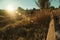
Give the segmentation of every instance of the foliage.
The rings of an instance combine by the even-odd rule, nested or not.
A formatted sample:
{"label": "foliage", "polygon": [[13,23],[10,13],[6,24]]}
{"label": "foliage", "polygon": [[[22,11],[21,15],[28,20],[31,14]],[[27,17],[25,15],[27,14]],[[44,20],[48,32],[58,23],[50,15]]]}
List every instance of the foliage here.
{"label": "foliage", "polygon": [[36,5],[42,9],[45,8],[49,8],[50,7],[50,3],[49,0],[38,0],[38,4],[35,0]]}

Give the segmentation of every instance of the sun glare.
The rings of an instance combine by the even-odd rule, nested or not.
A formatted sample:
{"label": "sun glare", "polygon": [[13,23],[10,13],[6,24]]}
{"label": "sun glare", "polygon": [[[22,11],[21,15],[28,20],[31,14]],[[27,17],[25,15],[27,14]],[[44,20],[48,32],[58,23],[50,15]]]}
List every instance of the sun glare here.
{"label": "sun glare", "polygon": [[9,12],[13,12],[15,10],[13,5],[12,4],[8,4],[10,5],[7,5],[6,10]]}
{"label": "sun glare", "polygon": [[15,10],[16,12],[14,5],[10,4],[8,4],[5,9],[7,13],[8,16],[12,19],[16,19],[16,17]]}

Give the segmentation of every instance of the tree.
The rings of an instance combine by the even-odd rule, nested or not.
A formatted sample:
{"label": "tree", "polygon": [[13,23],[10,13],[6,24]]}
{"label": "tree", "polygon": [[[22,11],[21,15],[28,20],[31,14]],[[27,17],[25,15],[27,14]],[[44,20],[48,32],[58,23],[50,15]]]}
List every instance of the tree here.
{"label": "tree", "polygon": [[59,7],[60,9],[60,4]]}
{"label": "tree", "polygon": [[56,8],[53,6],[49,7],[53,10]]}
{"label": "tree", "polygon": [[42,9],[45,8],[49,8],[50,4],[49,0],[38,0],[38,4],[35,0],[35,2],[38,6],[39,7]]}
{"label": "tree", "polygon": [[34,7],[31,11],[31,14],[35,14],[34,13],[36,9]]}

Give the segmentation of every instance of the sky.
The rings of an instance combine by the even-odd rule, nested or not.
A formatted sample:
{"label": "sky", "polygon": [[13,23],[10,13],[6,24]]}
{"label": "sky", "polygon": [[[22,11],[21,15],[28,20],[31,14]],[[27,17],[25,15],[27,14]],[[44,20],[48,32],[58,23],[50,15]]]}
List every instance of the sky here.
{"label": "sky", "polygon": [[60,4],[60,0],[52,0],[51,2],[50,0],[51,6],[55,6],[53,7],[58,8]]}
{"label": "sky", "polygon": [[[38,8],[38,7],[35,3],[35,1],[38,1],[36,0],[0,0],[0,9],[4,9],[8,6],[6,5],[12,4],[15,8],[20,7],[25,8],[23,9],[27,9]],[[59,5],[59,1],[57,0],[52,0],[54,1],[50,1],[51,5],[51,6],[58,7]]]}

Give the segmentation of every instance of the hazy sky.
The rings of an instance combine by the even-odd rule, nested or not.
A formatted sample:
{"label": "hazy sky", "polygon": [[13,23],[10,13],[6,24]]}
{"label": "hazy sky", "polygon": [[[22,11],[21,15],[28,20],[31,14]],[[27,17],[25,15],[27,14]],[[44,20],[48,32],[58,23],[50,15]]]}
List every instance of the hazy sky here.
{"label": "hazy sky", "polygon": [[[38,8],[39,7],[35,4],[35,0],[0,0],[0,9],[4,9],[7,5],[12,4],[14,6],[16,7],[14,8],[21,7],[25,9],[28,9],[26,8],[30,9],[34,7],[34,8]],[[52,2],[51,0],[51,5],[54,5],[52,6],[58,7],[59,5],[59,1],[57,0],[53,0]]]}
{"label": "hazy sky", "polygon": [[57,7],[59,7],[60,3],[59,1],[60,1],[60,0],[51,0],[53,1],[50,1],[52,6]]}

